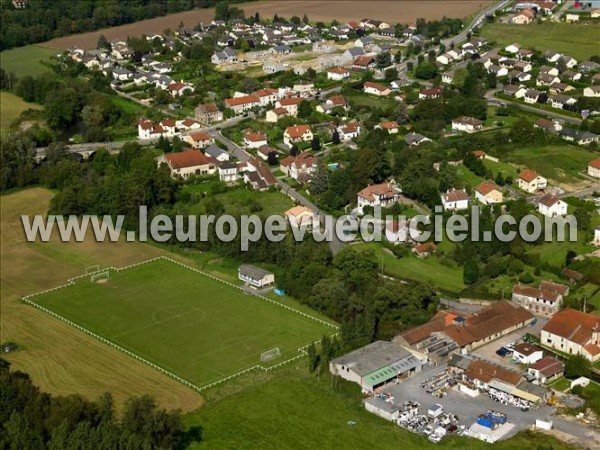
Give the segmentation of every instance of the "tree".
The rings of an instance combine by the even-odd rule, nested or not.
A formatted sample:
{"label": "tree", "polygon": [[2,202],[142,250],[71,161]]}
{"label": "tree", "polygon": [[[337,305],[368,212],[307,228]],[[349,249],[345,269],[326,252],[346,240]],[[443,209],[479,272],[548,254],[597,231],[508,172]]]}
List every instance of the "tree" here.
{"label": "tree", "polygon": [[477,261],[473,259],[470,259],[465,262],[463,269],[463,280],[465,284],[469,285],[473,284],[478,281],[479,277],[479,267]]}
{"label": "tree", "polygon": [[299,153],[299,149],[297,145],[293,143],[290,149],[290,156],[294,157],[298,155]]}
{"label": "tree", "polygon": [[565,377],[572,379],[583,377],[589,377],[591,373],[592,367],[590,361],[581,355],[573,355],[566,360],[565,367]]}
{"label": "tree", "polygon": [[436,76],[438,72],[437,68],[435,64],[429,61],[423,61],[418,64],[415,72],[415,76],[420,79],[428,80],[432,79]]}
{"label": "tree", "polygon": [[332,144],[336,145],[340,143],[340,137],[339,133],[336,128],[332,134]]}
{"label": "tree", "polygon": [[571,263],[577,256],[577,254],[575,251],[571,250],[569,250],[566,255],[565,260],[565,267],[568,267]]}
{"label": "tree", "polygon": [[267,163],[271,166],[276,166],[278,163],[277,153],[274,151],[270,151],[267,157]]}
{"label": "tree", "polygon": [[300,102],[298,106],[298,117],[301,118],[305,119],[309,118],[312,114],[312,108],[309,102],[305,100],[305,101]]}
{"label": "tree", "polygon": [[385,80],[389,83],[397,79],[398,77],[398,71],[397,69],[392,67],[393,68],[386,69],[384,73]]}
{"label": "tree", "polygon": [[320,356],[317,352],[316,347],[314,343],[311,343],[307,348],[307,352],[309,364],[309,372],[314,372],[318,367],[320,363]]}
{"label": "tree", "polygon": [[306,13],[305,13],[302,19],[302,22],[305,24],[309,24],[309,19]]}
{"label": "tree", "polygon": [[317,151],[320,150],[321,146],[321,143],[319,137],[316,135],[315,134],[311,142],[311,148],[313,151]]}
{"label": "tree", "polygon": [[101,50],[111,50],[112,47],[110,43],[104,35],[105,34],[101,34],[98,38],[97,43],[97,48]]}
{"label": "tree", "polygon": [[71,88],[60,89],[49,92],[44,103],[46,119],[48,126],[55,131],[63,132],[74,123],[80,110],[80,101],[76,91]]}

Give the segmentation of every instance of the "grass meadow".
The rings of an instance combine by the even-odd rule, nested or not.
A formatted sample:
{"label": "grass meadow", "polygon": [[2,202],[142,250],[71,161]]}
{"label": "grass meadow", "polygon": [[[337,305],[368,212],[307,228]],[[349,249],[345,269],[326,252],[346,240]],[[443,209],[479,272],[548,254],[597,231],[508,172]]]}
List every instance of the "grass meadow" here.
{"label": "grass meadow", "polygon": [[30,75],[34,76],[49,70],[42,62],[59,53],[59,51],[34,45],[30,45],[3,51],[0,54],[0,67],[7,72],[14,72],[17,77],[21,77],[26,75]]}
{"label": "grass meadow", "polygon": [[28,109],[40,109],[41,105],[26,102],[19,97],[9,92],[2,91],[0,94],[0,108],[1,112],[0,117],[0,132],[4,135],[8,130],[13,121],[19,118],[22,112]]}
{"label": "grass meadow", "polygon": [[597,25],[574,24],[547,22],[540,24],[534,23],[527,26],[495,23],[486,25],[482,30],[482,35],[489,40],[505,46],[516,43],[528,48],[534,48],[540,51],[551,50],[564,53],[582,61],[600,53],[598,46],[598,29]]}
{"label": "grass meadow", "polygon": [[88,277],[78,280],[74,285],[36,297],[33,301],[199,386],[203,386],[260,363],[260,353],[279,346],[282,356],[275,363],[298,355],[298,348],[319,339],[325,334],[333,334],[335,329],[251,295],[214,279],[182,267],[169,260],[158,260],[118,272],[110,270],[110,279],[105,283],[91,282]]}

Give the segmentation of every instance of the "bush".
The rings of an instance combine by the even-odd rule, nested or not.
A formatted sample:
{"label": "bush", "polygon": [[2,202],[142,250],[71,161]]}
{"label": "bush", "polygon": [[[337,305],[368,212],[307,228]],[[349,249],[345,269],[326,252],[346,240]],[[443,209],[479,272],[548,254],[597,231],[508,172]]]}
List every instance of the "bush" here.
{"label": "bush", "polygon": [[519,279],[519,280],[521,283],[528,284],[532,283],[534,280],[533,276],[529,273],[527,272],[520,276]]}

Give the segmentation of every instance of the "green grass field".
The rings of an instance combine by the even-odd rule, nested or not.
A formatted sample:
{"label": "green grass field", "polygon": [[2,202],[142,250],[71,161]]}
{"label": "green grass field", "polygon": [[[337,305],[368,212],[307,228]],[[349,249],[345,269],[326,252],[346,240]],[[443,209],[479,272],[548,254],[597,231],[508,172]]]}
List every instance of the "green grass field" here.
{"label": "green grass field", "polygon": [[577,181],[582,179],[580,172],[584,170],[588,162],[598,156],[598,153],[581,147],[565,144],[563,145],[550,145],[542,147],[529,147],[516,149],[507,154],[503,159],[504,160],[532,169],[536,171],[545,177],[558,182],[570,182]]}
{"label": "green grass field", "polygon": [[527,26],[497,23],[486,25],[482,30],[482,36],[499,44],[507,45],[517,43],[525,47],[534,48],[539,51],[552,50],[558,52],[563,52],[579,60],[585,60],[600,53],[598,46],[598,27],[594,25],[575,25],[563,23],[545,22],[541,24],[533,23]]}
{"label": "green grass field", "polygon": [[23,111],[31,108],[36,109],[41,109],[40,105],[23,101],[20,97],[8,92],[0,92],[0,108],[1,112],[0,117],[0,129],[3,135],[7,131],[12,122],[18,118]]}
{"label": "green grass field", "polygon": [[205,385],[260,363],[260,353],[278,346],[283,355],[271,363],[276,363],[297,355],[298,348],[333,332],[334,328],[302,316],[257,297],[245,294],[230,286],[182,267],[168,260],[159,260],[118,272],[112,270],[107,284],[93,283],[86,277],[77,281],[75,285],[36,297],[37,303],[199,386]]}
{"label": "green grass field", "polygon": [[25,75],[32,75],[34,76],[49,70],[42,62],[59,53],[57,49],[49,49],[34,45],[29,45],[4,51],[0,53],[0,67],[7,72],[14,72],[17,77],[21,77]]}

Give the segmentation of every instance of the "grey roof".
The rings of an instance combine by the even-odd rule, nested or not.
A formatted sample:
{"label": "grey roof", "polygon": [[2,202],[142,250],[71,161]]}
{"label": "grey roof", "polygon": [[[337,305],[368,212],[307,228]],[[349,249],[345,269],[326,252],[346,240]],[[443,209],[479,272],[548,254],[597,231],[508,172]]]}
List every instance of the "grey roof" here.
{"label": "grey roof", "polygon": [[397,344],[392,342],[384,341],[376,341],[331,361],[333,364],[346,366],[362,377],[382,368],[398,362],[403,359],[413,357],[409,352]]}
{"label": "grey roof", "polygon": [[397,412],[401,409],[401,407],[391,402],[388,402],[381,399],[378,397],[374,396],[368,399],[364,402],[367,403],[375,407],[380,410],[390,414]]}
{"label": "grey roof", "polygon": [[224,150],[217,146],[218,145],[210,144],[204,151],[204,153],[212,157],[217,158],[223,154],[227,154]]}
{"label": "grey roof", "polygon": [[252,265],[244,264],[239,267],[238,271],[242,275],[244,275],[253,279],[256,280],[262,279],[265,275],[270,275],[273,273],[268,271]]}
{"label": "grey roof", "polygon": [[364,52],[362,48],[358,47],[352,47],[347,50],[347,52],[349,52],[351,56],[355,57],[364,55]]}
{"label": "grey roof", "polygon": [[414,143],[417,144],[426,139],[429,139],[424,136],[418,133],[413,132],[405,136],[405,141],[410,145]]}
{"label": "grey roof", "polygon": [[278,52],[276,53],[291,52],[291,48],[287,45],[279,45],[274,47],[273,46],[273,51]]}
{"label": "grey roof", "polygon": [[532,383],[525,381],[523,381],[515,387],[518,389],[540,397],[544,397],[544,396],[549,393],[547,389],[541,386],[532,384]]}
{"label": "grey roof", "polygon": [[449,366],[451,366],[459,368],[463,370],[467,370],[473,360],[473,359],[467,356],[459,354],[453,354],[448,363]]}

